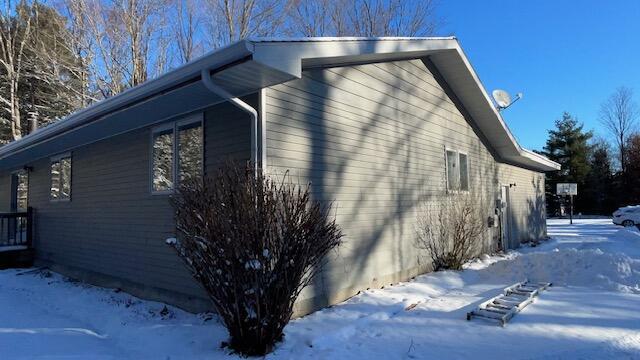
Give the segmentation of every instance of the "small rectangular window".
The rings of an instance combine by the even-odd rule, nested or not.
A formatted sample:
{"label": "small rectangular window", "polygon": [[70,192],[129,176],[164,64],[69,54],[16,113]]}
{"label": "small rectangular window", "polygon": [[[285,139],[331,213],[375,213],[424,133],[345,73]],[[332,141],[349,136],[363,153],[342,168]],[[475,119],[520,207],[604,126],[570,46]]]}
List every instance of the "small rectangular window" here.
{"label": "small rectangular window", "polygon": [[202,162],[203,140],[202,125],[198,122],[179,127],[178,146],[178,159],[179,181],[181,182],[202,175]]}
{"label": "small rectangular window", "polygon": [[69,199],[71,195],[71,158],[62,158],[60,161],[60,184],[61,182],[60,191],[60,199]]}
{"label": "small rectangular window", "polygon": [[447,191],[469,191],[468,159],[467,154],[452,150],[446,150],[446,164],[447,186]]}
{"label": "small rectangular window", "polygon": [[153,190],[157,192],[167,191],[172,189],[174,180],[173,179],[174,166],[173,161],[173,152],[174,148],[173,141],[173,129],[169,129],[160,132],[154,133],[153,140]]}
{"label": "small rectangular window", "polygon": [[458,159],[456,151],[452,151],[446,150],[447,173],[448,189],[451,190],[458,190],[458,163],[457,165]]}
{"label": "small rectangular window", "polygon": [[71,158],[69,155],[65,155],[52,159],[50,170],[51,176],[50,199],[54,201],[65,200],[70,200],[71,194],[71,180],[72,182]]}
{"label": "small rectangular window", "polygon": [[164,193],[171,192],[175,187],[177,183],[203,175],[203,137],[202,114],[187,119],[166,125],[152,131],[152,193]]}
{"label": "small rectangular window", "polygon": [[460,185],[460,190],[466,191],[470,190],[469,189],[468,168],[467,155],[462,153],[459,153],[459,157]]}
{"label": "small rectangular window", "polygon": [[60,184],[60,161],[55,161],[51,163],[51,181],[50,196],[51,200],[56,200],[59,198]]}
{"label": "small rectangular window", "polygon": [[26,211],[28,206],[28,174],[26,170],[22,170],[15,173],[17,183],[16,194],[16,205],[17,211]]}

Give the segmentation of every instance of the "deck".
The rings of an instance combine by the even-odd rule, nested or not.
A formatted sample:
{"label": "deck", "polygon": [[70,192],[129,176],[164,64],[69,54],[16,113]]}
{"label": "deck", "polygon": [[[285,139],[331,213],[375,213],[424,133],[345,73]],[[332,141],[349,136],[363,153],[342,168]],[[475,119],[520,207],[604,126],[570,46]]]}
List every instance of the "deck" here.
{"label": "deck", "polygon": [[32,266],[35,252],[33,246],[33,209],[29,207],[26,211],[18,212],[0,213],[0,269],[28,267]]}

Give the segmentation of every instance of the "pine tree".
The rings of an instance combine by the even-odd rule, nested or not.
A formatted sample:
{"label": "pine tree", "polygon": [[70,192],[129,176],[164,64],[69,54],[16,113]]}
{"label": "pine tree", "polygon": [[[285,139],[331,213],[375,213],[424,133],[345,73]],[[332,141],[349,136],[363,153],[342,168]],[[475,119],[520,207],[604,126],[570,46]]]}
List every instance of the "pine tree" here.
{"label": "pine tree", "polygon": [[[560,171],[546,173],[546,181],[547,213],[552,215],[559,213],[560,200],[556,195],[556,183],[565,182],[577,183],[579,193],[584,190],[591,167],[589,161],[589,156],[591,148],[588,142],[593,136],[591,131],[585,132],[581,123],[567,112],[564,112],[561,119],[555,121],[555,129],[549,131],[549,137],[542,153],[550,159],[560,164],[562,168]],[[583,196],[578,195],[575,200],[575,212],[581,212],[585,211],[588,200]]]}
{"label": "pine tree", "polygon": [[67,115],[81,106],[81,82],[77,75],[80,63],[68,44],[70,35],[66,27],[66,20],[54,9],[41,4],[35,4],[31,13],[34,18],[33,23],[34,27],[28,51],[27,72],[25,79],[30,85],[23,87],[29,108],[27,110],[29,119],[37,121],[38,126],[45,125]]}
{"label": "pine tree", "polygon": [[587,177],[585,187],[581,192],[581,196],[588,200],[584,207],[584,211],[590,214],[608,215],[615,210],[615,197],[612,158],[612,154],[609,144],[603,140],[597,140],[592,145],[591,153],[589,157],[589,162],[591,170]]}
{"label": "pine tree", "polygon": [[[66,19],[54,9],[42,4],[23,1],[16,4],[14,12],[2,15],[6,26],[0,28],[5,39],[11,34],[21,34],[24,44],[20,51],[20,67],[16,69],[14,92],[17,96],[17,110],[12,112],[10,108],[0,109],[0,132],[0,142],[3,143],[14,140],[29,133],[33,128],[49,124],[67,115],[82,106],[83,90],[78,74],[82,73],[82,62],[73,52],[70,46],[70,34],[66,26]],[[5,67],[0,70],[0,81],[4,84],[10,84],[11,69]],[[0,98],[11,99],[10,86],[0,86]],[[3,47],[2,58],[18,57],[18,51],[6,51]]]}
{"label": "pine tree", "polygon": [[622,175],[626,178],[624,182],[625,186],[620,191],[620,196],[619,203],[622,205],[635,205],[640,204],[640,133],[635,133],[628,137],[626,148],[626,156],[627,164],[625,173]]}

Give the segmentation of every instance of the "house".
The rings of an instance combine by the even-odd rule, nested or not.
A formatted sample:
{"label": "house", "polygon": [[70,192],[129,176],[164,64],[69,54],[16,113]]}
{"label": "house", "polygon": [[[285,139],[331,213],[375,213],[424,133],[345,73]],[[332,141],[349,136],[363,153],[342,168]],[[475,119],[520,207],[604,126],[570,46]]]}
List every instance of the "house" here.
{"label": "house", "polygon": [[[346,235],[339,253],[331,256],[320,277],[300,295],[297,311],[301,314],[346,299],[360,290],[405,280],[430,269],[414,250],[415,222],[422,203],[470,193],[482,197],[488,221],[500,212],[499,225],[489,228],[487,239],[479,239],[486,250],[517,247],[521,242],[545,237],[544,172],[558,170],[559,165],[520,146],[497,111],[455,38],[331,38],[243,40],[208,54],[169,73],[79,111],[62,120],[0,148],[0,203],[4,211],[22,214],[27,207],[33,209],[28,221],[37,264],[76,278],[102,286],[117,287],[144,298],[162,300],[194,311],[211,307],[202,290],[164,239],[174,234],[173,214],[168,199],[176,183],[185,177],[210,172],[225,158],[253,160],[273,175],[288,171],[302,183],[310,182],[316,199],[335,201],[337,221]],[[15,243],[24,226],[6,225],[4,244]]]}

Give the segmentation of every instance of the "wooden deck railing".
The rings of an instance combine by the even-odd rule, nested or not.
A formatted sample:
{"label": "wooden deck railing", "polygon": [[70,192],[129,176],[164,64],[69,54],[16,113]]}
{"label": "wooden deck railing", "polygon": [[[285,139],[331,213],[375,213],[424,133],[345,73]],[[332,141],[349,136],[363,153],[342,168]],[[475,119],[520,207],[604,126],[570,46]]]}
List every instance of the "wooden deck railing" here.
{"label": "wooden deck railing", "polygon": [[0,250],[2,247],[17,246],[26,246],[27,248],[31,248],[33,243],[33,236],[32,232],[33,226],[33,211],[30,206],[25,212],[16,212],[0,213]]}

